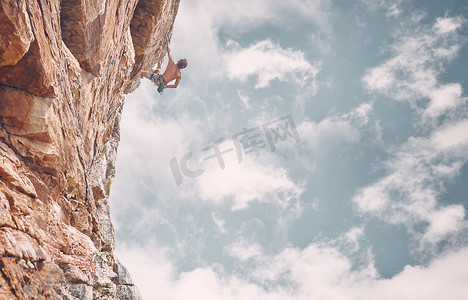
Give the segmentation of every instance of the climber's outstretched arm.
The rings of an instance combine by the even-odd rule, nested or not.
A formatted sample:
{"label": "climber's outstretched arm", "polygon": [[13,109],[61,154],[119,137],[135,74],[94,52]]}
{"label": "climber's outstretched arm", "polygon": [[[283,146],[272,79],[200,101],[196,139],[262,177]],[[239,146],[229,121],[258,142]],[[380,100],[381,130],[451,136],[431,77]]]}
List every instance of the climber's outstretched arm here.
{"label": "climber's outstretched arm", "polygon": [[170,61],[173,61],[171,56],[170,53],[169,43],[166,43],[167,54]]}

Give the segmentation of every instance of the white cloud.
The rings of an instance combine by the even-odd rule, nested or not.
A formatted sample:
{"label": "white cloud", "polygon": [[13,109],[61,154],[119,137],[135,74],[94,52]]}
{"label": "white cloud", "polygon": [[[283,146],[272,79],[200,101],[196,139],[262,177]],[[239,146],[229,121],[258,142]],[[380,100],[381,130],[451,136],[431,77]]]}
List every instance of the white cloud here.
{"label": "white cloud", "polygon": [[[466,226],[464,207],[453,205],[445,206],[439,203],[445,184],[459,174],[461,169],[468,161],[468,126],[467,113],[464,107],[467,99],[462,97],[463,88],[457,83],[442,84],[437,80],[443,69],[443,63],[454,58],[463,42],[457,32],[464,22],[463,18],[438,18],[434,26],[424,27],[413,25],[412,29],[397,36],[398,40],[391,47],[393,56],[382,64],[369,70],[363,80],[369,91],[381,93],[398,101],[407,101],[412,104],[419,123],[414,126],[422,132],[422,136],[409,138],[407,142],[399,146],[389,148],[390,159],[383,164],[388,173],[369,186],[359,190],[353,200],[359,210],[379,217],[391,223],[404,224],[417,238],[421,238],[422,246],[430,246],[457,234]],[[416,225],[429,224],[424,230],[416,230]],[[430,99],[426,106],[421,99]],[[452,199],[460,202],[465,199]]]}
{"label": "white cloud", "polygon": [[371,293],[365,293],[368,295],[373,295],[377,298],[382,299],[404,299],[413,300],[426,299],[430,300],[443,299],[463,299],[468,293],[466,277],[467,266],[465,261],[468,257],[468,247],[452,253],[447,253],[439,258],[435,259],[426,267],[418,266],[406,266],[402,272],[391,279],[387,280],[379,280],[373,287]]}
{"label": "white cloud", "polygon": [[455,17],[457,18],[437,18],[436,25],[435,23],[434,27],[439,34],[444,34],[458,30],[463,25],[464,21],[464,19],[460,17]]}
{"label": "white cloud", "polygon": [[465,215],[465,211],[462,205],[453,205],[452,206],[448,206],[434,212],[429,218],[429,227],[424,235],[424,239],[428,240],[431,243],[437,242],[449,234],[454,233],[465,228],[466,226],[463,221]]}
{"label": "white cloud", "polygon": [[383,211],[388,204],[390,200],[389,195],[388,197],[387,187],[392,185],[392,177],[387,177],[383,179],[381,179],[378,183],[374,183],[373,185],[360,190],[358,194],[353,198],[353,202],[357,203],[361,211],[372,213],[379,214]]}
{"label": "white cloud", "polygon": [[[174,245],[182,253],[190,252],[189,247],[202,247],[179,232],[178,223],[174,221],[184,206],[191,205],[199,207],[201,203],[193,190],[193,179],[184,176],[184,185],[177,186],[170,165],[171,159],[176,158],[180,160],[187,152],[202,149],[206,142],[206,136],[212,129],[212,123],[205,116],[192,116],[186,111],[176,108],[177,114],[170,113],[173,109],[168,107],[172,99],[166,95],[160,96],[155,92],[155,88],[148,80],[144,80],[138,90],[127,96],[121,120],[121,139],[117,155],[116,172],[116,177],[111,189],[112,214],[114,227],[124,234],[131,233],[136,238],[146,235],[153,235],[156,228],[172,233],[171,237]],[[189,161],[189,166],[197,161]]]}
{"label": "white cloud", "polygon": [[204,77],[208,76],[212,79],[218,78],[222,73],[221,65],[223,64],[224,45],[220,43],[218,35],[220,30],[228,30],[235,35],[266,24],[272,24],[276,26],[290,26],[294,24],[284,17],[286,13],[292,16],[297,20],[301,20],[305,22],[315,24],[325,31],[330,26],[328,20],[329,14],[329,0],[311,0],[306,2],[299,0],[286,1],[274,0],[263,0],[251,1],[247,0],[233,1],[201,0],[203,1],[182,1],[176,21],[173,39],[175,56],[184,54],[191,63],[191,74]]}
{"label": "white cloud", "polygon": [[393,17],[398,17],[402,12],[402,10],[400,8],[399,9],[395,3],[388,7],[388,13],[387,11],[386,15],[388,18]]}
{"label": "white cloud", "polygon": [[242,106],[246,109],[250,109],[250,107],[251,107],[249,103],[250,99],[249,97],[244,95],[240,90],[237,90],[237,92],[238,96],[241,101]]}
{"label": "white cloud", "polygon": [[262,247],[258,244],[254,243],[250,243],[244,239],[239,239],[241,240],[228,244],[224,248],[228,255],[242,262],[261,255],[262,253]]}
{"label": "white cloud", "polygon": [[244,209],[253,201],[272,204],[279,207],[287,207],[299,198],[302,193],[304,188],[301,183],[295,183],[288,175],[286,170],[282,168],[273,166],[266,166],[246,160],[239,164],[234,155],[232,156],[226,156],[226,168],[222,171],[217,162],[213,161],[209,166],[206,171],[196,182],[199,197],[204,201],[220,204],[232,202],[232,210]]}
{"label": "white cloud", "polygon": [[[261,0],[253,1],[243,0],[228,2],[222,2],[214,0],[201,0],[203,1],[181,3],[180,12],[177,17],[179,22],[185,22],[184,20],[196,18],[206,20],[212,27],[208,29],[217,32],[221,27],[233,26],[239,31],[260,26],[266,23],[270,23],[275,26],[288,25],[288,19],[283,18],[284,14],[291,14],[295,16],[296,20],[300,19],[307,22],[328,27],[327,21],[328,21],[330,0],[310,0],[305,2],[300,0],[292,0],[287,2],[276,0]],[[193,26],[196,28],[206,29],[202,23],[202,27]],[[194,16],[187,15],[192,12]]]}
{"label": "white cloud", "polygon": [[226,66],[226,74],[230,80],[235,80],[246,81],[256,75],[256,81],[255,88],[263,88],[268,86],[272,80],[277,79],[281,81],[293,82],[301,86],[308,84],[315,85],[314,79],[320,69],[317,64],[313,65],[305,59],[304,53],[300,51],[289,49],[283,49],[278,45],[276,45],[269,40],[264,40],[252,45],[247,48],[243,48],[238,44],[231,41],[229,44],[229,50],[224,54],[224,58]]}
{"label": "white cloud", "polygon": [[431,141],[437,148],[443,151],[458,150],[463,157],[468,149],[468,119],[448,125],[436,131],[432,134]]}
{"label": "white cloud", "polygon": [[[178,254],[186,258],[200,255],[200,251],[205,247],[203,232],[193,234],[185,232],[180,228],[191,222],[178,220],[179,216],[187,217],[186,210],[207,208],[213,210],[211,217],[219,233],[223,235],[230,234],[231,230],[223,218],[223,211],[246,209],[254,201],[271,207],[277,215],[278,232],[284,232],[291,222],[302,214],[300,198],[304,190],[304,183],[296,182],[280,164],[273,154],[269,155],[270,161],[264,164],[259,160],[250,159],[256,154],[246,154],[241,165],[234,151],[225,156],[226,170],[221,170],[216,159],[205,161],[198,155],[207,144],[205,136],[219,131],[208,119],[201,120],[182,110],[177,118],[166,112],[172,110],[169,97],[161,97],[154,93],[154,87],[145,79],[139,89],[127,97],[121,123],[121,143],[119,147],[117,165],[117,175],[112,191],[112,213],[116,228],[136,239],[163,231],[165,235],[159,234],[157,239],[166,242],[168,239]],[[170,166],[170,160],[175,157],[180,162],[182,157],[189,151],[194,151],[194,157],[189,162],[189,168],[203,167],[204,173],[196,178],[184,177],[181,185],[177,187]],[[195,220],[190,226],[199,226]],[[126,226],[131,222],[132,226]]]}
{"label": "white cloud", "polygon": [[385,14],[387,18],[394,17],[398,17],[403,11],[401,7],[401,4],[406,0],[361,0],[362,3],[366,5],[368,9],[372,12],[374,12],[380,9],[384,10],[387,12]]}
{"label": "white cloud", "polygon": [[431,100],[424,114],[433,118],[438,116],[463,104],[466,100],[466,98],[463,98],[462,95],[463,90],[460,84],[446,84],[432,90],[429,96]]}
{"label": "white cloud", "polygon": [[[428,222],[429,226],[423,234],[426,238],[424,242],[436,243],[446,238],[453,233],[457,232],[466,225],[463,220],[465,213],[461,206],[448,206],[438,205],[438,200],[445,182],[458,175],[461,168],[468,160],[466,154],[468,150],[468,121],[464,120],[434,131],[430,138],[412,138],[393,153],[393,158],[386,162],[385,166],[390,173],[371,185],[360,190],[352,201],[357,204],[359,211],[373,214],[392,223],[403,224],[411,229],[422,222]],[[464,199],[454,199],[460,201]]]}
{"label": "white cloud", "polygon": [[[254,153],[250,154],[242,153],[243,161],[239,163],[236,150],[233,149],[232,143],[227,146],[223,144],[219,147],[230,147],[232,151],[222,156],[226,167],[222,171],[216,158],[204,160],[210,153],[201,151],[206,147],[206,137],[201,133],[208,134],[211,130],[207,122],[192,118],[185,114],[177,118],[169,116],[152,116],[153,111],[160,109],[161,105],[154,97],[151,84],[145,81],[139,89],[127,98],[122,118],[122,127],[121,132],[122,142],[118,150],[117,170],[125,170],[117,173],[116,186],[113,190],[113,201],[116,206],[115,214],[125,214],[126,208],[130,205],[143,211],[150,209],[142,203],[144,199],[136,203],[127,201],[129,196],[138,197],[148,193],[157,199],[171,199],[179,197],[186,199],[200,199],[205,203],[218,205],[231,204],[233,209],[246,209],[251,201],[271,204],[287,210],[296,210],[295,204],[304,190],[303,183],[296,183],[288,174],[287,170],[279,166],[272,155],[272,163],[264,164],[249,158],[256,157]],[[188,163],[189,170],[202,169],[203,173],[194,179],[183,175],[182,184],[178,186],[169,162],[174,158],[180,163],[184,155],[193,150],[193,156]],[[148,210],[139,222],[148,221],[156,211]],[[131,187],[138,190],[130,192]]]}
{"label": "white cloud", "polygon": [[[403,272],[391,279],[379,279],[370,254],[364,269],[356,270],[342,248],[332,243],[316,243],[301,249],[289,246],[277,254],[267,254],[258,243],[240,238],[223,249],[238,263],[255,261],[251,274],[226,274],[220,265],[202,265],[193,271],[181,272],[176,269],[177,260],[154,244],[140,249],[120,246],[119,256],[130,271],[145,299],[191,299],[195,295],[201,299],[437,299],[449,294],[453,300],[468,293],[467,274],[468,249],[448,254],[434,261],[427,267],[407,266]],[[201,149],[204,142],[198,128],[207,124],[187,117],[177,118],[166,117],[153,118],[145,113],[159,108],[152,98],[140,99],[151,93],[147,90],[131,101],[143,101],[137,108],[127,103],[123,114],[131,117],[130,128],[121,127],[131,137],[119,149],[119,162],[147,172],[142,177],[132,178],[132,173],[118,173],[126,183],[122,188],[128,189],[128,181],[150,179],[147,187],[169,205],[178,206],[174,198],[200,199],[218,209],[228,203],[232,210],[245,209],[254,201],[279,207],[278,232],[282,234],[291,220],[301,215],[303,209],[299,199],[305,189],[303,183],[294,181],[287,170],[276,163],[262,164],[257,161],[238,163],[234,154],[226,157],[226,169],[222,171],[214,160],[199,178],[183,181],[189,187],[175,190],[174,180],[168,166],[171,156],[179,157],[190,150]],[[319,67],[308,62],[302,52],[292,49],[285,49],[267,40],[242,48],[234,43],[228,48],[218,40],[219,30],[236,25],[239,31],[270,22],[278,22],[281,13],[293,12],[300,18],[312,17],[312,23],[326,27],[325,1],[234,1],[223,3],[214,0],[182,1],[174,35],[175,53],[189,53],[195,85],[212,77],[222,77],[221,71],[228,70],[227,75],[236,80],[255,79],[257,88],[268,86],[272,80],[302,82],[304,74],[313,81]],[[432,244],[456,234],[466,226],[464,208],[459,205],[444,206],[436,203],[443,183],[457,174],[467,159],[467,124],[451,122],[444,127],[429,133],[428,137],[412,138],[400,147],[388,150],[393,158],[385,164],[388,174],[357,194],[354,200],[361,211],[377,215],[392,223],[413,225],[426,221],[428,226],[420,237]],[[442,18],[432,28],[423,30],[420,37],[405,36],[394,48],[394,59],[366,73],[365,82],[370,91],[378,91],[400,100],[404,99],[416,103],[415,98],[427,97],[431,100],[424,113],[430,119],[455,110],[465,101],[460,84],[438,84],[437,77],[441,71],[439,61],[452,58],[457,50],[457,19]],[[373,119],[372,104],[364,104],[346,114],[332,113],[320,122],[306,121],[297,128],[309,151],[322,151],[327,144],[359,142],[370,127],[373,137],[380,138],[380,127]],[[128,197],[119,201],[115,209],[123,212],[126,206],[139,206],[140,223],[131,225],[137,228],[164,223],[166,211],[150,210],[138,201],[127,201],[138,194],[127,193]],[[338,240],[351,251],[357,251],[363,234],[363,228],[354,228]],[[212,211],[211,218],[220,234],[229,233],[229,227],[219,213]],[[250,98],[238,92],[244,107],[249,107]],[[397,15],[400,7],[388,6],[390,16]],[[191,89],[185,96],[189,100],[193,95]],[[186,248],[190,239],[183,237]],[[435,283],[424,287],[424,281]],[[402,79],[398,76],[402,73],[408,75]]]}
{"label": "white cloud", "polygon": [[234,26],[242,28],[259,26],[268,22],[272,22],[277,26],[282,22],[286,21],[281,17],[281,13],[293,13],[297,17],[313,23],[321,24],[325,25],[327,14],[327,9],[330,1],[326,0],[310,0],[306,2],[299,0],[293,0],[286,3],[284,1],[274,0],[267,1],[267,0],[250,1],[244,0],[223,3],[213,0],[206,0],[195,3],[187,3],[186,6],[191,9],[196,8],[204,10],[209,19],[219,26]]}
{"label": "white cloud", "polygon": [[360,241],[361,239],[364,235],[364,229],[361,227],[354,227],[343,235],[343,237],[341,237],[340,242],[345,245],[352,251],[356,251],[359,249],[360,245]]}
{"label": "white cloud", "polygon": [[[390,173],[371,185],[360,190],[352,201],[357,204],[359,211],[371,213],[392,223],[403,224],[410,228],[422,222],[429,222],[429,227],[425,233],[428,241],[436,243],[465,226],[463,221],[464,211],[460,206],[449,206],[445,207],[437,204],[440,196],[440,189],[444,186],[444,182],[448,181],[458,174],[461,168],[468,160],[466,154],[468,150],[468,121],[464,120],[446,128],[436,130],[430,138],[410,138],[407,143],[403,145],[393,153],[393,158],[384,164]],[[464,199],[455,199],[460,201]]]}
{"label": "white cloud", "polygon": [[225,225],[225,221],[219,217],[217,213],[212,211],[211,214],[213,221],[215,224],[217,228],[220,233],[224,233],[226,232]]}
{"label": "white cloud", "polygon": [[[460,87],[456,84],[442,85],[438,83],[438,77],[442,70],[442,62],[453,59],[462,45],[462,40],[457,32],[463,22],[462,18],[439,18],[432,28],[423,27],[423,29],[416,28],[413,32],[404,32],[397,36],[399,41],[391,46],[393,57],[377,67],[368,70],[362,81],[369,91],[376,91],[395,99],[408,101],[414,105],[422,98],[427,98],[431,99],[428,109],[431,116],[435,117],[449,107],[453,107],[463,102],[459,100],[461,93]],[[442,101],[441,97],[448,97],[447,102]]]}
{"label": "white cloud", "polygon": [[310,121],[306,121],[301,124],[299,128],[300,133],[306,142],[309,148],[316,150],[320,148],[326,143],[329,144],[335,142],[343,142],[341,141],[353,142],[359,140],[359,131],[348,122],[346,120],[336,119],[333,117],[329,117],[317,123]]}
{"label": "white cloud", "polygon": [[304,121],[298,128],[300,135],[303,139],[310,150],[315,151],[326,149],[334,144],[344,142],[355,142],[361,139],[363,132],[369,127],[371,127],[371,131],[375,138],[379,139],[380,135],[380,128],[377,122],[370,122],[370,117],[373,111],[372,104],[364,103],[358,107],[349,112],[350,113],[340,114],[332,113],[324,119],[317,123],[312,121]]}
{"label": "white cloud", "polygon": [[468,248],[461,249],[442,255],[434,260],[427,266],[406,266],[402,272],[390,279],[381,279],[373,268],[372,259],[368,260],[369,265],[361,269],[353,269],[350,260],[335,247],[325,244],[311,244],[303,249],[289,247],[275,255],[267,255],[257,258],[257,264],[246,274],[227,274],[220,265],[205,266],[186,272],[177,271],[165,252],[155,247],[121,247],[117,253],[121,260],[128,268],[144,299],[190,299],[196,295],[197,299],[264,299],[272,300],[301,299],[327,299],[348,300],[357,299],[364,300],[376,299],[435,300],[444,299],[463,300],[468,293]]}
{"label": "white cloud", "polygon": [[[121,136],[123,141],[119,144],[117,163],[117,169],[124,168],[125,173],[117,172],[118,179],[128,183],[144,178],[148,182],[157,183],[163,186],[175,186],[169,163],[172,157],[182,157],[189,149],[200,148],[204,141],[204,136],[200,134],[198,128],[209,126],[200,120],[183,113],[176,118],[168,115],[164,116],[157,116],[152,113],[160,108],[160,95],[155,95],[154,86],[145,80],[141,85],[139,89],[127,97],[122,116]],[[141,177],[134,177],[138,173]]]}

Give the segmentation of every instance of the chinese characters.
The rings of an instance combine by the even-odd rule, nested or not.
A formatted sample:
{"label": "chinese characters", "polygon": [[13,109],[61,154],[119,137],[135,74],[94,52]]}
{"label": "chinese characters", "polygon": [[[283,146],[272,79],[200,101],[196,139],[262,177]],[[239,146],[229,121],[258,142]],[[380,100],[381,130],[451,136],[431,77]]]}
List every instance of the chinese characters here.
{"label": "chinese characters", "polygon": [[[297,144],[301,141],[293,119],[291,115],[288,115],[279,119],[266,123],[261,126],[247,129],[246,127],[242,131],[231,136],[230,141],[223,138],[218,139],[217,141],[202,150],[208,154],[202,160],[204,161],[216,159],[221,170],[225,170],[226,166],[223,155],[233,151],[237,156],[238,164],[242,163],[244,156],[249,154],[259,157],[262,151],[268,147],[272,152],[276,150],[278,144],[292,138]],[[174,156],[170,161],[170,166],[176,185],[182,184],[184,177],[195,178],[200,176],[205,172],[200,167],[199,169],[188,167],[189,161],[192,157],[192,153],[190,152],[181,157],[180,161]]]}

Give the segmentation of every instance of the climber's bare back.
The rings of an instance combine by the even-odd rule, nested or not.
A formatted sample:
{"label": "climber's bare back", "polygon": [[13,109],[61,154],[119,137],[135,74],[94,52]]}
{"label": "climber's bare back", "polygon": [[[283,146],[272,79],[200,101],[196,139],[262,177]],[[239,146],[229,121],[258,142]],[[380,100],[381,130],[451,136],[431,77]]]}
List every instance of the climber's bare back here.
{"label": "climber's bare back", "polygon": [[166,83],[169,83],[173,81],[174,80],[180,80],[181,78],[181,73],[179,68],[178,67],[171,58],[170,58],[167,66],[163,74],[164,79]]}

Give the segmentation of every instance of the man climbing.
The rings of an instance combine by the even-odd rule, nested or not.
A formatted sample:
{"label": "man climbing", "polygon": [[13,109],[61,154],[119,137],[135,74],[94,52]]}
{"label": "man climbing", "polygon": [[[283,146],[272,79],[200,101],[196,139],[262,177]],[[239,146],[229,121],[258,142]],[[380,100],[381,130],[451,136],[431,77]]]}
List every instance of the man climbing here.
{"label": "man climbing", "polygon": [[[165,88],[177,88],[178,85],[181,79],[181,69],[184,69],[187,65],[187,61],[185,58],[180,60],[175,64],[170,54],[169,44],[167,42],[166,47],[169,60],[166,69],[161,76],[160,71],[161,70],[157,69],[150,71],[144,71],[142,70],[137,73],[131,81],[138,79],[136,78],[144,77],[149,79],[158,87],[158,91],[161,95]],[[168,84],[174,80],[176,80],[174,84]]]}

